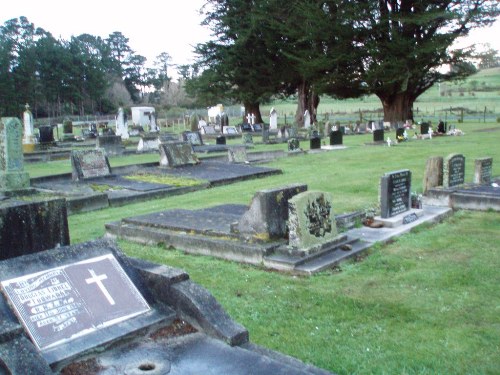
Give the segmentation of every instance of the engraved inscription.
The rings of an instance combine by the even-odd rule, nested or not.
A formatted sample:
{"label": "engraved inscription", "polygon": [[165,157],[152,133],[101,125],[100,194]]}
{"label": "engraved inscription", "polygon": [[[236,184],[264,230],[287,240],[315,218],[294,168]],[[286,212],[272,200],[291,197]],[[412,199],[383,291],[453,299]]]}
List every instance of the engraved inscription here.
{"label": "engraved inscription", "polygon": [[305,210],[305,214],[308,219],[308,228],[310,234],[316,237],[324,237],[327,233],[331,233],[332,229],[332,222],[330,218],[331,206],[330,202],[326,201],[323,196],[321,196],[314,200],[312,200]]}

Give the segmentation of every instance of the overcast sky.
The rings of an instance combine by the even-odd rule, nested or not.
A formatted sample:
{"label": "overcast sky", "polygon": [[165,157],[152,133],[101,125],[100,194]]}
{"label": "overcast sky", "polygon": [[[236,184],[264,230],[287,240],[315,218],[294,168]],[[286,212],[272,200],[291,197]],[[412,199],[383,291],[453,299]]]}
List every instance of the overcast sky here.
{"label": "overcast sky", "polygon": [[[115,31],[120,31],[125,37],[129,38],[129,46],[138,54],[144,56],[148,59],[147,65],[152,64],[156,56],[163,52],[167,52],[172,58],[172,64],[185,64],[193,61],[193,46],[210,38],[210,30],[199,25],[202,19],[198,12],[206,0],[148,0],[144,1],[88,0],[84,1],[58,0],[8,0],[3,2],[0,8],[1,22],[2,26],[9,19],[26,16],[29,21],[51,33],[54,37],[69,40],[72,35],[76,36],[85,33],[106,38]],[[493,27],[475,31],[467,43],[487,43],[500,52],[500,21],[496,21]]]}

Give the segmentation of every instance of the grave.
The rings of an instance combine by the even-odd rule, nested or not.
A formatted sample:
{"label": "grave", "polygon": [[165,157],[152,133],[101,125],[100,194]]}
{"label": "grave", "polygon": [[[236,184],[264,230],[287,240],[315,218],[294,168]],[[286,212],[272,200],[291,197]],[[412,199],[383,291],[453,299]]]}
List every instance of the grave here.
{"label": "grave", "polygon": [[492,176],[492,158],[487,157],[476,159],[474,163],[474,175],[472,183],[468,183],[464,181],[465,171],[465,157],[460,154],[451,154],[444,159],[441,157],[434,157],[428,159],[424,176],[424,193],[423,200],[425,204],[433,206],[444,207],[450,207],[454,209],[487,210],[500,211],[500,179]]}
{"label": "grave", "polygon": [[269,128],[272,130],[277,130],[278,126],[278,115],[277,111],[272,107],[270,113],[270,123]]}
{"label": "grave", "polygon": [[27,189],[30,185],[30,179],[28,173],[24,171],[22,140],[22,125],[18,118],[8,118],[4,117],[0,119],[0,192],[5,191],[18,190]]}
{"label": "grave", "polygon": [[339,145],[343,145],[343,134],[341,130],[330,131],[330,145],[332,146]]}
{"label": "grave", "polygon": [[116,121],[116,131],[115,133],[123,139],[127,139],[129,138],[128,125],[128,117],[125,113],[122,107],[120,107],[117,114]]}
{"label": "grave", "polygon": [[423,209],[411,209],[411,171],[407,170],[400,170],[398,171],[390,172],[383,175],[380,182],[380,217],[375,217],[375,221],[382,224],[387,227],[393,227],[401,225],[405,225],[418,220],[423,214]]}
{"label": "grave", "polygon": [[226,145],[226,137],[222,135],[219,135],[216,139],[216,144],[219,145]]}
{"label": "grave", "polygon": [[240,125],[241,131],[242,133],[247,132],[252,132],[253,130],[252,125],[248,123],[243,123]]}
{"label": "grave", "polygon": [[71,150],[72,177],[73,181],[79,181],[91,178],[100,177],[106,177],[111,175],[111,170],[108,158],[104,150],[100,149],[94,150]]}
{"label": "grave", "polygon": [[69,141],[76,141],[76,139],[73,133],[73,124],[71,120],[67,118],[66,117],[63,121],[63,132],[62,139],[59,139],[64,142]]}
{"label": "grave", "polygon": [[255,132],[262,132],[263,128],[263,124],[253,124],[252,127],[252,131]]}
{"label": "grave", "polygon": [[327,372],[251,343],[246,329],[232,319],[208,291],[190,280],[189,275],[178,269],[126,257],[114,242],[99,240],[49,250],[6,260],[0,262],[0,284],[3,292],[0,298],[2,321],[0,352],[0,360],[4,372],[15,374],[165,374],[203,373],[208,369],[213,373],[248,374],[248,369],[257,374],[327,374]]}
{"label": "grave", "polygon": [[125,147],[123,145],[121,136],[115,135],[100,135],[97,137],[96,148],[104,149],[107,155],[111,156],[118,155],[123,155]]}
{"label": "grave", "polygon": [[194,152],[193,148],[191,144],[187,142],[169,142],[171,143],[160,144],[160,167],[167,167],[172,168],[189,165],[195,165],[200,163],[200,161]]}
{"label": "grave", "polygon": [[230,260],[264,266],[268,268],[301,274],[309,274],[332,267],[339,262],[365,250],[368,246],[365,242],[351,236],[347,232],[339,235],[331,208],[331,199],[327,194],[319,192],[307,192],[304,184],[294,184],[283,187],[259,191],[254,196],[249,207],[244,205],[228,204],[197,210],[174,209],[140,216],[125,218],[120,221],[106,224],[107,235],[138,242],[159,243],[180,248],[189,253],[208,255]]}
{"label": "grave", "polygon": [[239,135],[238,131],[237,131],[236,127],[232,126],[227,126],[223,128],[223,134],[226,135],[231,136],[235,136]]}
{"label": "grave", "polygon": [[229,148],[228,149],[228,159],[229,163],[248,163],[247,153],[246,151],[246,147],[242,146],[234,146]]}
{"label": "grave", "polygon": [[52,126],[48,125],[44,126],[41,126],[37,129],[39,129],[39,142],[42,147],[45,146],[51,146],[55,144],[55,143]]}
{"label": "grave", "polygon": [[430,124],[426,122],[424,122],[420,124],[420,134],[423,135],[427,135],[429,134]]}
{"label": "grave", "polygon": [[141,132],[139,141],[137,147],[137,152],[145,152],[158,151],[160,142],[162,142],[156,133],[142,133]]}
{"label": "grave", "polygon": [[242,133],[242,143],[246,145],[253,145],[253,138],[251,133]]}
{"label": "grave", "polygon": [[288,150],[289,152],[293,152],[302,151],[300,147],[300,143],[298,139],[296,138],[290,138],[292,139],[288,139]]}
{"label": "grave", "polygon": [[24,132],[22,141],[23,147],[23,152],[33,152],[35,149],[34,125],[33,115],[29,108],[29,104],[25,104],[25,110],[23,114],[23,118]]}
{"label": "grave", "polygon": [[205,135],[216,135],[218,134],[214,126],[211,125],[201,126],[201,133],[203,133]]}
{"label": "grave", "polygon": [[384,129],[375,129],[373,132],[373,142],[376,143],[383,143],[384,141]]}
{"label": "grave", "polygon": [[321,149],[321,139],[318,135],[314,136],[314,134],[310,139],[310,150],[316,150]]}
{"label": "grave", "polygon": [[182,133],[182,139],[184,142],[188,142],[193,146],[199,146],[203,145],[203,143],[202,138],[200,132],[196,131],[186,131]]}

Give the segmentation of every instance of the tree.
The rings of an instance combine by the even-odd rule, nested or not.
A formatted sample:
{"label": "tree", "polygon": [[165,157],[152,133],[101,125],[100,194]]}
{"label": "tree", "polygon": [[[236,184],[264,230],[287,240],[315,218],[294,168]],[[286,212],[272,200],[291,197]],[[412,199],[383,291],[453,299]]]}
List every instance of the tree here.
{"label": "tree", "polygon": [[486,44],[487,49],[485,51],[478,54],[477,57],[479,59],[479,63],[478,65],[479,69],[485,69],[499,67],[500,65],[500,56],[498,55],[498,51],[493,48],[488,44]]}
{"label": "tree", "polygon": [[[471,73],[470,67],[463,63],[471,56],[472,51],[457,49],[452,50],[451,46],[456,39],[467,35],[471,29],[491,24],[499,13],[498,1],[480,0],[456,0],[452,1],[420,0],[373,0],[365,2],[357,2],[359,18],[357,26],[360,43],[365,53],[357,63],[368,91],[378,96],[382,103],[384,111],[384,120],[394,122],[413,119],[412,107],[416,99],[436,82],[453,80],[463,78]],[[450,65],[456,67],[445,74],[438,69],[445,65]]]}

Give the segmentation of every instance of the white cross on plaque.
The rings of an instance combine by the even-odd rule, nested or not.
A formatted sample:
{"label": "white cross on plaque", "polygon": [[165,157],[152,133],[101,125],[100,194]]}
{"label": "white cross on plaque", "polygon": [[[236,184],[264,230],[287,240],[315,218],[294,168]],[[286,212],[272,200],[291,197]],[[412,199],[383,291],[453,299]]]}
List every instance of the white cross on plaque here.
{"label": "white cross on plaque", "polygon": [[99,288],[106,298],[111,305],[115,305],[115,301],[114,300],[109,293],[102,282],[102,280],[108,279],[106,274],[104,274],[97,276],[93,269],[88,269],[92,277],[85,280],[87,284],[96,283]]}

